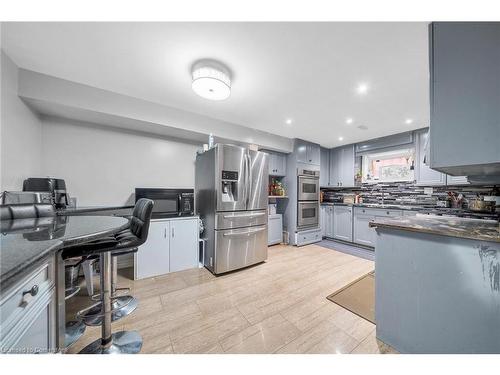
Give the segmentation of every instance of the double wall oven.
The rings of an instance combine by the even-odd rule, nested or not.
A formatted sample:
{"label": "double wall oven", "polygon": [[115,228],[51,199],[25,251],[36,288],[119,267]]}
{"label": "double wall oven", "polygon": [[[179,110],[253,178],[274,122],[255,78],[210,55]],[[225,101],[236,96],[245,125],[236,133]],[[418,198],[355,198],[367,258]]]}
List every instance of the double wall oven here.
{"label": "double wall oven", "polygon": [[298,182],[297,213],[297,227],[300,229],[319,227],[319,198],[320,194],[319,177],[319,171],[304,169],[299,169],[297,178]]}

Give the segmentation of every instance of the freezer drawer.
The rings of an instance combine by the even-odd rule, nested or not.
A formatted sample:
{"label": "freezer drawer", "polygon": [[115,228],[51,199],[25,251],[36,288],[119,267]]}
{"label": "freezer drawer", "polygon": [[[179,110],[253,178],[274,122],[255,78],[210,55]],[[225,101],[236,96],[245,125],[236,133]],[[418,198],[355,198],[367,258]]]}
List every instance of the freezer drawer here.
{"label": "freezer drawer", "polygon": [[217,213],[215,223],[215,229],[228,229],[239,228],[258,225],[265,225],[267,221],[267,210],[259,210],[257,211],[245,211],[223,212]]}
{"label": "freezer drawer", "polygon": [[261,262],[267,259],[267,225],[257,226],[244,228],[225,230],[219,230],[215,231],[215,262],[214,273],[218,274],[241,268]]}

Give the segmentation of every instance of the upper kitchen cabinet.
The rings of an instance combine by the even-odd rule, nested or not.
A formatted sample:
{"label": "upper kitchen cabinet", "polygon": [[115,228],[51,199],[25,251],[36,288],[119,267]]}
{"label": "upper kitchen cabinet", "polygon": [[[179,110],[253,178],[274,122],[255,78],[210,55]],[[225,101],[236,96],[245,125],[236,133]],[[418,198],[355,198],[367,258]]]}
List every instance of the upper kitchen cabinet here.
{"label": "upper kitchen cabinet", "polygon": [[446,185],[446,174],[432,169],[424,162],[426,147],[428,143],[428,138],[429,136],[428,129],[423,130],[416,131],[416,153],[415,174],[416,184],[422,186],[437,186]]}
{"label": "upper kitchen cabinet", "polygon": [[337,187],[353,187],[355,183],[354,180],[354,166],[355,162],[354,157],[354,145],[349,145],[330,150],[330,186]]}
{"label": "upper kitchen cabinet", "polygon": [[296,156],[297,163],[298,162],[309,164],[320,165],[320,146],[317,144],[298,139],[296,139],[294,149]]}
{"label": "upper kitchen cabinet", "polygon": [[325,148],[321,147],[320,154],[320,186],[322,187],[326,187],[330,186],[330,150]]}
{"label": "upper kitchen cabinet", "polygon": [[286,174],[286,155],[284,154],[273,153],[269,153],[269,175],[272,176],[285,176]]}
{"label": "upper kitchen cabinet", "polygon": [[486,22],[437,22],[430,25],[430,100],[431,104],[430,131],[430,164],[431,168],[456,176],[500,176],[500,148],[499,146],[500,133],[500,23]]}
{"label": "upper kitchen cabinet", "polygon": [[456,185],[465,185],[470,184],[466,176],[452,176],[448,175],[447,178],[447,185],[453,186]]}

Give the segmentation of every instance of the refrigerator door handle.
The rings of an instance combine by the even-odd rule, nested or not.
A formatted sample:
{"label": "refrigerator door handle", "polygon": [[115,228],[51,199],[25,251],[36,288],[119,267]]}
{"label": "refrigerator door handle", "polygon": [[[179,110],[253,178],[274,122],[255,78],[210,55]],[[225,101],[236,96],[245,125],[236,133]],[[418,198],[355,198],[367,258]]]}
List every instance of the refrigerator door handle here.
{"label": "refrigerator door handle", "polygon": [[250,204],[250,197],[253,196],[253,190],[252,192],[253,186],[253,177],[252,172],[251,159],[249,153],[247,153],[248,173],[248,180],[247,185],[249,188],[249,193],[247,196],[248,201],[247,202],[247,210]]}
{"label": "refrigerator door handle", "polygon": [[240,232],[224,233],[223,235],[224,237],[233,236],[251,235],[266,230],[266,228],[261,228],[259,229],[246,231],[244,232]]}
{"label": "refrigerator door handle", "polygon": [[249,201],[251,193],[251,179],[250,162],[250,158],[247,151],[244,155],[245,159],[245,179],[246,199],[246,206],[248,210]]}
{"label": "refrigerator door handle", "polygon": [[226,219],[240,218],[251,217],[257,217],[266,215],[265,211],[260,213],[252,213],[240,215],[224,215],[223,218]]}

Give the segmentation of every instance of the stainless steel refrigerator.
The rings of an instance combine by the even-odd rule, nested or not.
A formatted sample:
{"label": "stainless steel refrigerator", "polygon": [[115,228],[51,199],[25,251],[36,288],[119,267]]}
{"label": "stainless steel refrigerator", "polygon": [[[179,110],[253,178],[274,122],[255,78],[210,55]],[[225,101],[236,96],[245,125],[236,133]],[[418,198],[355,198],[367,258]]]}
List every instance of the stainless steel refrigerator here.
{"label": "stainless steel refrigerator", "polygon": [[232,145],[217,144],[214,148],[196,156],[195,171],[195,211],[203,220],[205,229],[202,235],[206,242],[203,259],[204,266],[216,275],[241,268],[261,262],[267,259],[267,215],[268,193],[268,154]]}

